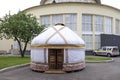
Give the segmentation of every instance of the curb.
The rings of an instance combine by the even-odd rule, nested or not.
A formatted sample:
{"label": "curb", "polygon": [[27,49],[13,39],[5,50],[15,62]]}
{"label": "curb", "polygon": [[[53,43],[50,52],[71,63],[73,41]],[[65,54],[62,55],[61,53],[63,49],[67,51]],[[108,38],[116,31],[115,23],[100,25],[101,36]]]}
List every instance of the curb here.
{"label": "curb", "polygon": [[86,63],[107,63],[114,62],[114,61],[113,57],[112,60],[108,60],[100,61],[86,61]]}
{"label": "curb", "polygon": [[[0,72],[1,73],[14,70],[17,69],[24,67],[26,67],[30,65],[30,63],[25,63],[27,64],[24,64],[13,66],[1,69]],[[91,61],[86,61],[86,63],[107,63],[114,62],[114,61],[113,57],[112,60],[99,61],[93,61],[95,62]]]}
{"label": "curb", "polygon": [[31,65],[29,64],[31,63],[28,63],[24,64],[13,66],[1,69],[0,68],[0,73],[1,73],[14,70],[17,69]]}

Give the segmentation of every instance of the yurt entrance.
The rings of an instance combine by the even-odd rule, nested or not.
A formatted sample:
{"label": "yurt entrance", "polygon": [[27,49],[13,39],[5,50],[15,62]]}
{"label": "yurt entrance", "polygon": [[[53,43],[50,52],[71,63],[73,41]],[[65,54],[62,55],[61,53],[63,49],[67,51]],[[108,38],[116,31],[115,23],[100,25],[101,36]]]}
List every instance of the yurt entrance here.
{"label": "yurt entrance", "polygon": [[63,59],[64,54],[63,56],[64,50],[62,49],[49,49],[48,53],[49,51],[49,69],[55,69],[59,70],[63,68],[63,61],[64,57]]}

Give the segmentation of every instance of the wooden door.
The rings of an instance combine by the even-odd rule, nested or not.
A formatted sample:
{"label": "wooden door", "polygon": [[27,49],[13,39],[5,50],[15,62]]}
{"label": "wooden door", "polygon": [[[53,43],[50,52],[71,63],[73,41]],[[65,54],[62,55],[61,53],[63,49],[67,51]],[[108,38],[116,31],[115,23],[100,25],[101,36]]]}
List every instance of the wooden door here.
{"label": "wooden door", "polygon": [[63,67],[63,49],[49,49],[49,69],[62,69]]}

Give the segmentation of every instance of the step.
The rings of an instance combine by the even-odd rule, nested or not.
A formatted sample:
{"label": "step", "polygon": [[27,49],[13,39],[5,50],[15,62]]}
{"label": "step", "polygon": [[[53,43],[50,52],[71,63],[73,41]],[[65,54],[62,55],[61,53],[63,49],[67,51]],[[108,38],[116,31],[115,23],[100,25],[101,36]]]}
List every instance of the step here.
{"label": "step", "polygon": [[61,70],[47,70],[49,71],[45,71],[45,73],[50,74],[64,74],[65,72]]}

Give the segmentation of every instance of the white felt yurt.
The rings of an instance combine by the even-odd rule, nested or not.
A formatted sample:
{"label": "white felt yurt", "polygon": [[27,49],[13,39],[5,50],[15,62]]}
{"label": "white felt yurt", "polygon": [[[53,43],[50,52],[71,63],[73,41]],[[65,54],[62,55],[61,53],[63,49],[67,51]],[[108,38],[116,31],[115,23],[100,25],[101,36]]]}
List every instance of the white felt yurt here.
{"label": "white felt yurt", "polygon": [[66,27],[62,24],[58,24],[58,25],[51,27],[45,30],[40,34],[32,40],[31,45],[31,62],[30,66],[32,70],[39,71],[57,70],[68,71],[79,70],[85,68],[85,52],[84,47],[85,49],[85,44],[83,40],[75,33],[67,27]]}

